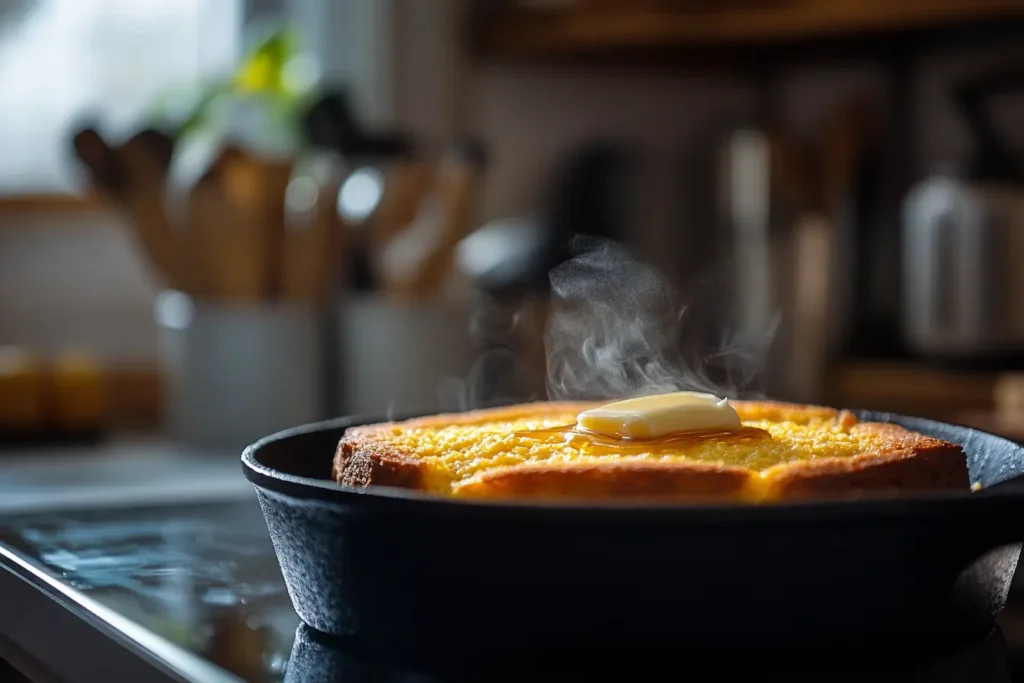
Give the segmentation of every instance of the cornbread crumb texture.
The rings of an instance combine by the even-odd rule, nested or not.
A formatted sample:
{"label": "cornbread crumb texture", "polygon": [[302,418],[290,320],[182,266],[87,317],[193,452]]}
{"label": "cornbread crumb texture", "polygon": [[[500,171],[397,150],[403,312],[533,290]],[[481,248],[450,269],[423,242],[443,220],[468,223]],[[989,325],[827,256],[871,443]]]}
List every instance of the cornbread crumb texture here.
{"label": "cornbread crumb texture", "polygon": [[939,488],[949,486],[968,487],[965,459],[959,447],[887,424],[860,423],[852,413],[819,407],[778,403],[737,401],[732,403],[746,426],[764,429],[772,439],[730,440],[704,440],[622,450],[580,440],[568,441],[559,433],[536,435],[522,432],[573,424],[579,412],[599,404],[541,403],[434,417],[348,429],[340,445],[335,462],[335,477],[345,485],[387,484],[467,497],[533,496],[539,497],[639,495],[684,498],[763,498],[793,496],[814,490],[841,490],[854,484],[867,487]]}

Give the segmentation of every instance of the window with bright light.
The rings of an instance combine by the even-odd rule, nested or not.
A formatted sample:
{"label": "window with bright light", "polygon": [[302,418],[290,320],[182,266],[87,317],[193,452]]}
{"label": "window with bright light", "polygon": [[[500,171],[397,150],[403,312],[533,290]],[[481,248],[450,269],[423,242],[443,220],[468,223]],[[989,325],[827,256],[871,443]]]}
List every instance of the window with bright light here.
{"label": "window with bright light", "polygon": [[233,69],[242,46],[242,0],[1,0],[0,9],[0,193],[57,192],[74,189],[75,177],[70,146],[71,127],[86,117],[103,124],[103,131],[121,132],[137,122],[171,92],[197,87],[202,80],[222,76]]}

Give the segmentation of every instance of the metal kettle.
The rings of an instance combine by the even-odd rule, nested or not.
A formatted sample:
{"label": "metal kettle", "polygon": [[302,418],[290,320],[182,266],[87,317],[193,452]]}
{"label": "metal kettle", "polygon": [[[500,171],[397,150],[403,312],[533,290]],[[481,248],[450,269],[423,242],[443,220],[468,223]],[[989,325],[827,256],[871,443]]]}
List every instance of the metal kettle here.
{"label": "metal kettle", "polygon": [[1024,356],[1024,165],[1005,148],[984,108],[993,95],[1024,90],[1024,69],[994,73],[955,87],[953,96],[975,139],[975,155],[964,173],[937,173],[918,183],[906,196],[903,207],[902,258],[902,326],[905,341],[912,350],[923,355],[954,360],[971,360]]}

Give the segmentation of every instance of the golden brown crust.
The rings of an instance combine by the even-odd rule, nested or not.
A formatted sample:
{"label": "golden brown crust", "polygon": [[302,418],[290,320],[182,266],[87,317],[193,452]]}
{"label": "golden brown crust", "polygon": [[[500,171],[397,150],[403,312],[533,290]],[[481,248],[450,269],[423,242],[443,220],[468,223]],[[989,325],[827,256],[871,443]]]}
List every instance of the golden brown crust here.
{"label": "golden brown crust", "polygon": [[422,464],[402,454],[393,452],[372,439],[362,439],[342,440],[339,444],[334,461],[333,476],[341,485],[353,487],[364,487],[368,485],[387,486],[415,489],[423,488],[422,484],[424,470]]}
{"label": "golden brown crust", "polygon": [[958,445],[909,431],[897,425],[882,423],[857,423],[852,428],[853,434],[872,432],[886,437],[885,446],[876,452],[864,454],[849,458],[832,458],[803,462],[782,466],[774,473],[766,497],[770,499],[791,499],[827,496],[857,495],[863,491],[920,491],[952,488],[967,490],[970,484],[965,455]]}
{"label": "golden brown crust", "polygon": [[[764,479],[749,469],[704,462],[657,462],[629,461],[576,464],[532,464],[489,470],[461,484],[458,495],[471,498],[578,499],[728,500],[733,499],[772,500],[854,496],[870,491],[958,488],[966,491],[969,485],[965,456],[959,446],[910,431],[894,424],[860,423],[852,413],[824,407],[764,401],[734,401],[733,405],[743,420],[835,421],[851,432],[883,437],[883,447],[872,452],[845,458],[826,458],[777,466]],[[547,413],[575,413],[593,407],[596,403],[554,403],[542,402],[429,417],[350,428],[340,442],[334,462],[334,477],[343,485],[352,487],[387,486],[424,489],[424,466],[410,453],[396,452],[379,434],[397,428],[475,423],[513,419]]]}
{"label": "golden brown crust", "polygon": [[742,498],[752,472],[744,468],[721,466],[709,463],[680,463],[632,462],[628,461],[567,466],[523,465],[491,470],[466,482],[459,487],[459,497],[476,498],[564,499],[603,499],[614,498],[656,500],[713,500]]}
{"label": "golden brown crust", "polygon": [[342,485],[352,487],[364,487],[370,485],[419,489],[423,488],[423,464],[410,454],[397,452],[379,438],[379,434],[398,425],[405,429],[424,426],[470,424],[495,420],[512,419],[547,412],[579,412],[593,404],[556,402],[537,402],[504,407],[456,413],[440,414],[397,422],[388,422],[350,428],[346,431],[337,448],[331,475]]}

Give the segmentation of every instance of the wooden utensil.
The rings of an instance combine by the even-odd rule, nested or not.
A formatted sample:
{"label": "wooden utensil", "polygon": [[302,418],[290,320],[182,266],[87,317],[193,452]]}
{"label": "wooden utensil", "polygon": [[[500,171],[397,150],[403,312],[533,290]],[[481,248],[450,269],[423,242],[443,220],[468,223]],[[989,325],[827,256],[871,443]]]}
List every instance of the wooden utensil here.
{"label": "wooden utensil", "polygon": [[347,226],[340,217],[337,208],[337,199],[343,177],[343,169],[339,161],[328,154],[317,159],[309,168],[293,175],[288,190],[291,200],[286,208],[281,284],[281,293],[284,298],[322,303],[328,298],[329,290],[335,283],[336,265],[341,262],[344,251]]}
{"label": "wooden utensil", "polygon": [[184,230],[189,248],[194,251],[201,284],[197,294],[213,297],[223,297],[244,299],[253,296],[250,284],[251,271],[245,267],[234,248],[233,237],[230,227],[238,218],[221,187],[218,163],[229,150],[223,150],[218,160],[193,186],[188,196],[187,225]]}
{"label": "wooden utensil", "polygon": [[171,165],[174,149],[174,140],[161,131],[151,128],[141,130],[126,141],[122,146],[122,151],[131,155],[145,157],[162,182],[165,181]]}
{"label": "wooden utensil", "polygon": [[163,188],[170,156],[165,144],[157,142],[155,133],[146,131],[135,136],[118,149],[110,147],[94,129],[84,129],[74,136],[73,144],[77,157],[89,168],[95,185],[111,198],[127,216],[146,256],[169,287],[188,291],[193,284],[190,270],[181,245],[170,224],[164,206],[164,193]]}
{"label": "wooden utensil", "polygon": [[266,298],[274,298],[280,296],[282,289],[283,263],[285,236],[286,212],[286,197],[292,174],[292,159],[257,159],[256,171],[257,197],[252,206],[254,222],[253,228],[260,243],[263,269],[263,290]]}
{"label": "wooden utensil", "polygon": [[372,217],[371,241],[375,251],[379,252],[393,239],[416,219],[422,203],[434,181],[435,168],[431,163],[418,158],[396,160],[385,171],[384,190],[379,203]]}
{"label": "wooden utensil", "polygon": [[455,250],[459,242],[468,235],[474,226],[472,221],[481,170],[484,162],[482,150],[472,143],[467,143],[455,151],[454,155],[440,166],[437,188],[443,216],[439,242],[424,262],[418,273],[410,282],[412,293],[421,297],[435,295],[453,273],[455,264]]}
{"label": "wooden utensil", "polygon": [[127,181],[126,174],[121,160],[116,151],[111,148],[98,132],[90,128],[86,128],[77,132],[73,137],[73,148],[76,155],[89,171],[93,185],[110,198],[122,199]]}
{"label": "wooden utensil", "polygon": [[423,160],[404,155],[385,166],[380,199],[369,218],[362,223],[350,225],[349,252],[351,260],[351,286],[358,290],[388,290],[395,279],[393,260],[394,244],[398,242],[398,252],[402,251],[402,243],[423,208],[421,204],[433,179],[433,165]]}
{"label": "wooden utensil", "polygon": [[412,224],[388,243],[385,261],[392,265],[386,269],[389,295],[403,299],[423,299],[435,295],[454,271],[456,246],[472,229],[471,218],[483,156],[479,146],[472,143],[465,143],[443,160],[435,173],[435,181],[430,195],[420,202],[420,213]]}
{"label": "wooden utensil", "polygon": [[163,270],[171,285],[184,291],[193,291],[197,285],[197,275],[191,255],[186,250],[179,233],[171,224],[165,204],[165,186],[171,155],[166,143],[155,132],[145,131],[133,136],[121,146],[119,152],[129,178],[127,201],[134,225],[147,249],[159,256],[163,264]]}
{"label": "wooden utensil", "polygon": [[443,206],[434,192],[430,192],[420,205],[419,211],[412,221],[385,243],[377,255],[377,259],[379,287],[386,297],[394,299],[408,299],[415,298],[414,281],[425,260],[434,252],[442,239],[443,223]]}
{"label": "wooden utensil", "polygon": [[214,164],[193,189],[190,198],[190,219],[202,255],[203,271],[211,276],[213,293],[222,298],[238,301],[266,300],[278,295],[281,269],[280,265],[284,220],[284,196],[290,171],[289,163],[259,158],[240,148],[228,146],[222,152]]}

